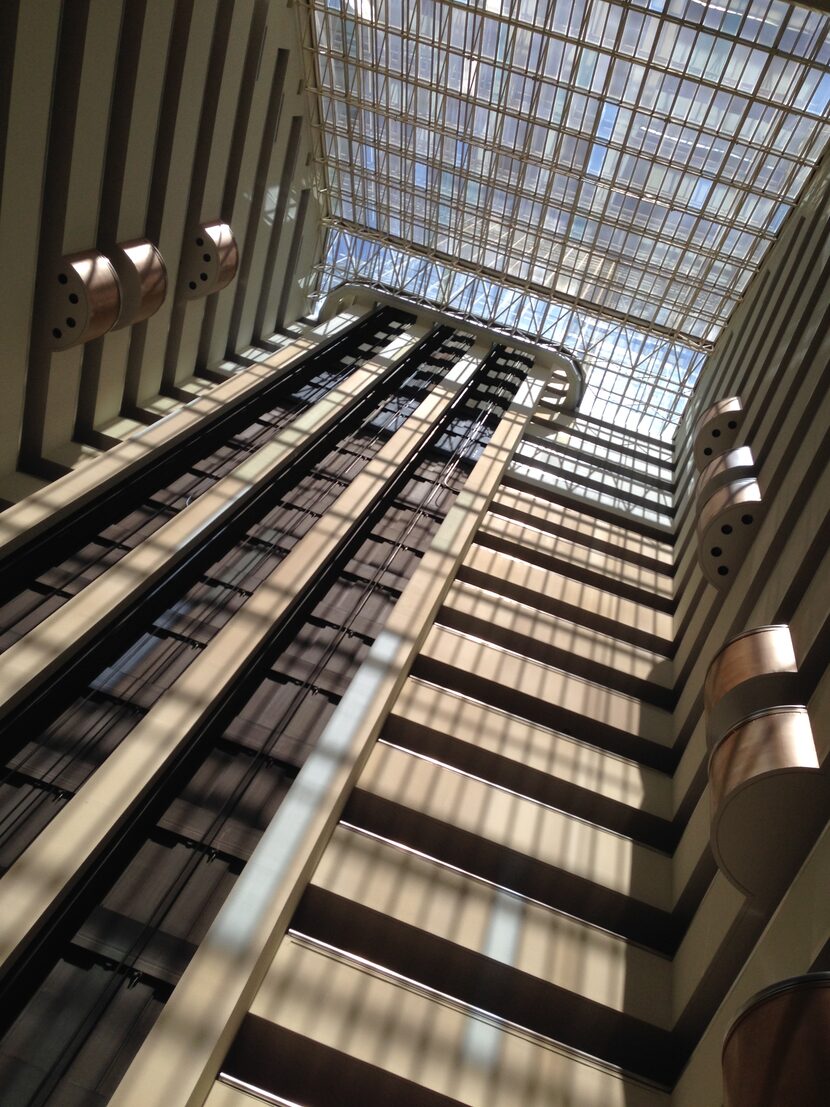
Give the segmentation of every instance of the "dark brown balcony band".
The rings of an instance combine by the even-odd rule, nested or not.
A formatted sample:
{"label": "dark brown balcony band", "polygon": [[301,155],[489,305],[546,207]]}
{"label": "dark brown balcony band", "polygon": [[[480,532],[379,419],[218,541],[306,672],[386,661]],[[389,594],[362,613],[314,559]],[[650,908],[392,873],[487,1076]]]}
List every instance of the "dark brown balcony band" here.
{"label": "dark brown balcony band", "polygon": [[224,1063],[221,1081],[255,1097],[250,1099],[251,1107],[260,1100],[259,1092],[268,1097],[264,1102],[301,1102],[308,1107],[324,1107],[336,1103],[340,1107],[364,1107],[366,1103],[393,1104],[397,1107],[463,1107],[460,1102],[425,1088],[419,1083],[362,1060],[350,1053],[339,1050],[251,1014],[245,1016],[242,1026]]}
{"label": "dark brown balcony band", "polygon": [[826,777],[820,770],[807,709],[800,706],[788,706],[757,713],[733,728],[714,749],[709,761],[711,808],[711,846],[716,862],[726,877],[745,894],[771,902],[792,875],[826,819]]}
{"label": "dark brown balcony band", "polygon": [[710,583],[721,589],[728,588],[742,564],[762,516],[763,503],[759,484],[753,479],[734,480],[720,488],[706,501],[699,514],[697,528],[699,560],[704,573]]}
{"label": "dark brown balcony band", "polygon": [[[0,949],[11,961],[36,934],[63,893],[58,873],[73,883],[84,870],[86,860],[98,855],[142,798],[182,754],[193,734],[271,635],[277,622],[290,616],[297,597],[309,588],[366,513],[371,511],[394,480],[400,465],[407,464],[422,448],[484,355],[478,346],[454,367],[452,376],[434,388],[276,567],[264,578],[250,597],[143,717],[129,735],[84,784],[74,798],[2,876],[6,903],[19,906],[19,914],[8,909],[0,920]],[[306,448],[311,434],[322,433],[321,414],[328,426],[353,404],[343,396],[325,397],[286,428],[286,437],[297,450]],[[359,376],[381,378],[389,372],[370,361],[347,380],[359,385]],[[423,327],[403,339],[409,349],[422,338]],[[70,845],[71,864],[62,867],[58,857]],[[30,852],[44,850],[45,870]],[[304,417],[316,426],[297,433]],[[19,878],[28,889],[19,895],[13,891]],[[208,503],[206,493],[190,506]],[[276,438],[262,449],[269,450],[280,442]],[[47,881],[34,874],[48,870]],[[90,584],[80,596],[90,596]],[[171,521],[183,518],[187,508]]]}
{"label": "dark brown balcony band", "polygon": [[[285,801],[210,928],[155,1025],[111,1099],[112,1107],[180,1107],[205,1101],[233,1036],[251,1005],[251,996],[264,980],[299,897],[342,810],[399,689],[401,675],[409,669],[483,517],[538,400],[547,375],[534,372],[526,389],[511,405],[390,614],[383,631],[353,681]],[[354,501],[357,482],[362,480],[366,469],[348,489],[352,509],[332,506],[309,536],[367,509]],[[304,577],[319,570],[298,544],[279,567],[284,578],[287,569]],[[245,606],[249,607],[262,594],[265,627],[272,625],[277,604],[265,583]],[[220,660],[219,679],[232,680],[227,658],[238,654],[234,647]],[[234,933],[235,954],[228,958],[228,934]],[[218,692],[212,675],[208,699],[213,700]],[[383,464],[390,473],[398,468],[387,458]],[[284,584],[286,597],[299,590]],[[207,687],[203,673],[198,679],[203,692]],[[244,933],[237,927],[237,918],[244,918]],[[252,888],[259,907],[247,898]],[[221,634],[207,647],[214,651]],[[227,635],[232,619],[220,633]]]}
{"label": "dark brown balcony band", "polygon": [[755,464],[751,449],[747,446],[740,446],[729,450],[712,459],[705,467],[699,477],[697,487],[697,505],[699,510],[718,489],[736,480],[750,479],[756,477]]}
{"label": "dark brown balcony band", "polygon": [[742,1008],[727,1035],[723,1046],[724,1107],[784,1107],[791,1104],[800,1107],[826,1107],[830,1084],[830,973],[814,973],[782,981],[758,993]]}
{"label": "dark brown balcony band", "polygon": [[236,410],[308,357],[318,352],[358,323],[358,313],[346,311],[338,318],[288,342],[265,361],[254,363],[205,395],[193,401],[56,481],[0,513],[0,557],[14,557],[30,541],[44,534],[52,525],[64,522],[69,516],[122,479],[132,479],[152,457],[168,454],[215,424],[223,411]]}
{"label": "dark brown balcony band", "polygon": [[754,628],[737,636],[723,646],[710,663],[704,685],[704,698],[707,726],[707,739],[710,749],[741,721],[750,715],[785,704],[802,702],[795,653],[789,628],[786,624]]}
{"label": "dark brown balcony band", "polygon": [[147,542],[141,543],[6,650],[0,672],[0,714],[4,717],[61,667],[69,663],[98,634],[150,588],[231,518],[234,513],[315,441],[364,398],[407,357],[423,337],[423,328],[417,327],[391,344],[383,355],[362,364],[358,369],[277,433],[275,437],[248,456],[204,493],[170,518]]}
{"label": "dark brown balcony band", "polygon": [[236,274],[239,261],[239,251],[233,232],[227,223],[219,221],[199,226],[185,241],[180,268],[181,295],[186,299],[196,299],[222,290],[230,283]]}
{"label": "dark brown balcony band", "polygon": [[45,305],[44,323],[49,343],[53,349],[60,350],[91,341],[109,331],[117,322],[121,309],[121,288],[116,271],[109,259],[96,250],[66,256],[62,259],[49,280],[47,301]]}
{"label": "dark brown balcony band", "polygon": [[740,397],[729,397],[720,400],[710,406],[696,422],[694,434],[694,451],[695,461],[698,471],[702,471],[712,459],[731,449],[735,444],[744,419],[744,409]]}
{"label": "dark brown balcony band", "polygon": [[158,249],[149,240],[137,239],[119,244],[112,250],[110,259],[119,279],[121,287],[121,311],[113,329],[120,329],[143,321],[153,315],[161,306],[167,294],[168,280],[166,266]]}

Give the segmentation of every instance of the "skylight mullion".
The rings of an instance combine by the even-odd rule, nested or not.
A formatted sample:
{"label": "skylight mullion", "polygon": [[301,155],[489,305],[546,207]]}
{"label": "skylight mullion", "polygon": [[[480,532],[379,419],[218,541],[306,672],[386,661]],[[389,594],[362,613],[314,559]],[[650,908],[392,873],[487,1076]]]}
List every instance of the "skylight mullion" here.
{"label": "skylight mullion", "polygon": [[[496,22],[523,29],[534,30],[547,37],[559,42],[580,45],[580,38],[573,34],[567,34],[548,28],[540,28],[533,24],[507,16],[502,13],[488,10],[486,17]],[[694,32],[700,29],[699,24],[692,20],[686,20],[675,17],[663,11],[660,15],[661,22]],[[713,89],[720,88],[717,82],[702,76],[695,81]],[[752,43],[753,47],[772,56],[775,52],[775,47]],[[462,6],[461,0],[442,0],[448,7],[455,8]],[[759,100],[771,106],[775,106],[777,102],[773,95],[768,98],[759,96]],[[798,55],[783,55],[790,56],[794,60],[804,60]],[[596,46],[602,52],[608,52],[604,46]],[[463,10],[468,11],[467,5],[463,3]],[[628,60],[628,56],[619,54]]]}
{"label": "skylight mullion", "polygon": [[[419,109],[417,123],[435,134],[428,158],[431,201],[439,215],[441,244],[471,260],[470,249],[478,242],[478,261],[507,268],[506,283],[527,289],[565,274],[579,279],[577,293],[605,300],[619,294],[629,316],[657,297],[669,330],[716,320],[719,325],[758,262],[761,244],[775,234],[804,172],[816,161],[816,136],[827,134],[818,108],[810,109],[822,69],[828,22],[823,16],[787,16],[772,37],[759,22],[719,15],[700,19],[683,9],[675,20],[640,9],[630,20],[615,18],[631,11],[612,4],[599,19],[581,18],[550,32],[533,25],[516,5],[501,12],[479,12],[451,0],[438,19],[450,8],[456,30],[449,46],[461,48],[460,88],[453,88],[454,104],[445,98],[428,119]],[[412,208],[412,190],[392,188],[392,161],[377,154],[378,185],[373,189],[369,169],[355,152],[368,143],[399,151],[402,179],[414,161],[415,131],[391,120],[370,128],[370,115],[361,113],[346,120],[346,146],[336,151],[337,193],[344,206],[350,193],[374,205],[376,217],[387,233],[395,206]],[[356,27],[366,69],[374,70],[378,117],[390,115],[396,104],[391,78],[401,79],[404,115],[413,121],[412,79],[390,68],[409,29],[416,27],[434,41],[445,42],[452,36],[435,34],[437,23],[423,20],[420,4],[401,6],[400,37],[393,52],[387,28],[369,43],[364,36],[371,22],[387,23],[388,6],[364,6],[346,16],[338,12],[339,34],[331,34],[329,52],[341,51],[346,72],[354,69]],[[626,128],[591,136],[623,159],[609,172],[608,160],[588,191],[578,180],[590,154],[582,116],[560,124],[558,112],[572,112],[576,95],[608,99],[611,92],[623,102],[616,114]],[[482,35],[487,21],[501,40],[502,69],[524,79],[520,112],[499,103],[497,86],[471,82],[466,56],[484,55]],[[648,120],[672,140],[658,144],[648,164],[628,157],[633,120],[626,107],[642,105],[644,91],[662,84],[661,99],[649,101]],[[539,74],[548,71],[550,46],[574,52],[576,66],[560,75],[569,90],[557,100],[552,85],[531,74],[526,54],[516,52],[519,26],[530,50],[541,44]],[[621,50],[609,50],[609,28],[637,35],[628,47],[641,71],[654,74],[629,95],[615,76]],[[495,155],[491,169],[470,144],[455,152],[462,125],[482,100],[490,113],[487,136]],[[663,78],[642,54],[643,44],[663,41],[655,32],[658,19],[675,27],[671,41],[688,40],[685,54],[667,54]],[[781,46],[785,33],[794,56],[803,51],[806,62],[796,81],[782,81]],[[716,165],[699,158],[684,160],[683,151],[716,147],[720,130],[729,137]],[[538,143],[541,111],[552,110],[558,140],[544,149]],[[625,247],[608,247],[586,218],[619,227]],[[333,165],[323,131],[335,115],[329,104],[320,121],[318,163]],[[710,78],[729,64],[736,94],[721,92]],[[365,103],[370,85],[357,88],[347,79],[345,100],[355,106]],[[501,176],[509,168],[516,203],[504,203]],[[727,269],[719,255],[727,237],[737,249]],[[566,223],[549,223],[544,214],[553,206],[567,213]],[[626,193],[640,198],[631,209],[611,200]],[[309,12],[308,25],[325,29],[327,16]],[[435,71],[446,75],[450,57],[445,53]],[[406,56],[410,75],[421,46]],[[675,120],[690,124],[693,131],[676,130]],[[717,46],[718,26],[730,28]],[[483,47],[470,49],[477,30]],[[486,212],[497,195],[500,211]],[[743,95],[756,84],[762,95]],[[441,92],[431,72],[431,92]],[[514,80],[509,99],[518,104]],[[612,275],[604,271],[608,264],[620,266]],[[737,282],[734,294],[725,274]],[[697,145],[681,147],[681,137]]]}
{"label": "skylight mullion", "polygon": [[[629,136],[630,130],[637,118],[637,109],[642,107],[644,116],[656,122],[654,113],[646,108],[641,104],[642,98],[642,94],[645,89],[645,82],[641,87],[631,117],[629,127]],[[647,70],[651,63],[658,47],[659,36],[655,36],[651,48],[649,56],[646,62]],[[680,276],[676,265],[673,270],[669,270],[667,274],[674,283],[679,282]],[[672,105],[681,94],[683,85],[679,83],[672,99]],[[688,324],[682,327],[683,331],[688,331]],[[684,319],[688,318],[687,313],[683,312]],[[676,196],[671,199],[676,201]],[[680,306],[675,302],[675,307]],[[669,111],[667,111],[667,118],[669,115]],[[662,265],[659,269],[663,270]]]}
{"label": "skylight mullion", "polygon": [[[737,143],[737,137],[740,133],[749,114],[751,102],[748,99],[743,116],[738,127],[736,127],[735,131],[723,160],[721,168],[715,176],[715,183],[723,181],[724,170],[729,160],[729,150],[735,150]],[[701,285],[705,284],[710,273],[714,258],[711,254],[709,263],[699,276],[698,280]],[[772,55],[768,55],[764,70],[771,64],[770,60]],[[763,70],[759,77],[759,84],[763,77]]]}
{"label": "skylight mullion", "polygon": [[[622,57],[622,40],[627,28],[627,19],[620,19],[618,26],[612,56]],[[625,149],[630,140],[631,132],[636,116],[636,111],[632,111],[629,116],[624,140],[620,149]],[[603,89],[603,99],[607,98],[609,85],[611,80],[613,63],[609,63],[606,73]],[[617,181],[614,176],[608,183],[610,187],[606,197],[605,208],[599,217],[601,222],[604,221],[611,195],[611,190]],[[653,58],[659,36],[655,34],[651,40],[647,65]],[[616,266],[617,260],[610,256],[608,263]],[[591,155],[589,146],[589,160]]]}
{"label": "skylight mullion", "polygon": [[[525,131],[524,141],[520,155],[522,166],[521,179],[518,186],[523,186],[527,173],[530,151],[531,128],[529,124]],[[528,257],[528,271],[524,283],[527,288],[530,283],[530,277],[537,261],[539,244],[539,234],[535,233],[532,248]],[[531,104],[528,112],[529,118],[534,118],[538,113],[538,104],[542,88],[541,82],[537,78],[534,82]],[[544,67],[549,42],[543,38],[537,63],[537,72]],[[518,225],[518,219],[514,217],[511,241],[511,248],[516,236]],[[526,78],[530,75],[530,61],[524,71]]]}
{"label": "skylight mullion", "polygon": [[[612,56],[620,52],[621,44],[626,27],[626,19],[622,18],[618,21],[613,46]],[[614,181],[613,176],[610,181],[603,178],[603,183],[608,185],[605,200],[602,211],[597,216],[598,223],[602,223],[605,219]],[[601,102],[606,101],[614,62],[608,61],[600,98]],[[592,252],[591,257],[595,256],[600,267],[607,264],[616,267],[616,261],[612,259],[606,259]],[[589,145],[586,166],[590,163],[594,146],[593,142]],[[578,210],[582,188],[580,188],[575,201],[575,211]],[[584,277],[577,293],[578,298],[582,292],[586,282]],[[602,112],[597,117],[595,126],[597,130],[601,124]],[[633,116],[633,112],[629,119],[629,134]],[[591,284],[595,283],[592,274]],[[570,219],[572,226],[574,216]]]}
{"label": "skylight mullion", "polygon": [[[711,171],[710,180],[718,180],[722,175],[727,183],[734,189],[754,194],[760,192],[764,195],[764,190],[752,185],[746,184],[729,176],[725,176],[721,170],[716,172]],[[677,163],[671,158],[657,153],[648,160],[657,165],[678,168]],[[624,146],[620,141],[608,140],[601,145],[607,145],[609,149],[620,151],[624,150]],[[343,97],[344,102],[373,106],[363,98],[349,97]],[[456,129],[444,126],[439,129],[442,135],[454,138],[456,134]],[[797,158],[792,155],[786,155],[789,161],[796,165],[804,165],[809,164],[804,158]],[[543,160],[528,152],[527,157],[528,163],[543,164]],[[578,131],[565,127],[563,133],[578,136]],[[742,145],[737,140],[732,139],[731,146]],[[773,199],[778,196],[778,191],[769,193]],[[706,176],[706,170],[695,170],[702,175]],[[783,117],[779,122],[779,127],[783,125]],[[675,203],[682,203],[676,199]]]}

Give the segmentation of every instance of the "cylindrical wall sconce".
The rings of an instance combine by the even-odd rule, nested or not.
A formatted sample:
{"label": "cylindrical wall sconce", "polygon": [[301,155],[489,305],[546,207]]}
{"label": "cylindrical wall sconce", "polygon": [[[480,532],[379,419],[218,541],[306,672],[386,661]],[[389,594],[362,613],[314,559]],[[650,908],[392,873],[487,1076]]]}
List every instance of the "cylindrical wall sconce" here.
{"label": "cylindrical wall sconce", "polygon": [[114,326],[121,311],[121,289],[116,271],[109,259],[99,252],[93,250],[66,256],[61,259],[48,281],[44,320],[49,343],[54,350],[63,350],[98,338]]}
{"label": "cylindrical wall sconce", "polygon": [[705,576],[716,587],[723,589],[730,585],[746,554],[762,514],[763,500],[756,476],[754,460],[750,447],[735,445],[744,421],[744,410],[740,397],[728,397],[711,405],[697,421],[694,434],[694,451],[696,464],[700,474],[697,493],[697,531],[699,560]]}
{"label": "cylindrical wall sconce", "polygon": [[144,321],[158,311],[166,297],[168,282],[166,266],[158,249],[149,240],[139,239],[118,244],[111,253],[111,261],[120,281],[122,302],[120,314],[114,328],[118,329]]}
{"label": "cylindrical wall sconce", "polygon": [[699,561],[707,579],[718,588],[725,588],[730,584],[742,564],[762,517],[763,501],[760,488],[756,480],[743,477],[723,483],[699,508],[697,527]]}
{"label": "cylindrical wall sconce", "polygon": [[238,267],[239,257],[237,244],[230,226],[222,221],[199,226],[186,240],[181,259],[180,275],[182,296],[186,299],[196,299],[219,291],[227,286],[235,276]]}
{"label": "cylindrical wall sconce", "polygon": [[727,397],[712,404],[701,416],[695,425],[694,438],[694,453],[696,466],[700,472],[715,457],[732,448],[736,442],[744,421],[744,411],[741,399],[737,397]]}

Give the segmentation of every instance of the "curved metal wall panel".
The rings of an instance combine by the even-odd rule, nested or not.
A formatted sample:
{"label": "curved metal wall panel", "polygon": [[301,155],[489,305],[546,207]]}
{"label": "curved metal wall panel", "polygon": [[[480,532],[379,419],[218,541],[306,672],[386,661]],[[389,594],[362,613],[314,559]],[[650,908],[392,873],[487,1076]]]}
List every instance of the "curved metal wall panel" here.
{"label": "curved metal wall panel", "polygon": [[789,626],[775,625],[749,630],[732,639],[716,655],[709,666],[704,685],[707,742],[711,751],[708,766],[711,808],[711,848],[719,867],[729,880],[745,894],[770,903],[790,877],[818,831],[826,813],[828,791],[826,774],[821,771]]}
{"label": "curved metal wall panel", "polygon": [[736,480],[755,478],[755,464],[751,449],[747,445],[729,449],[709,462],[700,474],[697,484],[697,505],[699,510],[716,491]]}
{"label": "curved metal wall panel", "polygon": [[704,699],[707,723],[707,740],[711,749],[740,721],[750,715],[784,703],[801,703],[794,648],[788,625],[781,624],[749,630],[730,640],[715,656],[709,666],[704,685]]}
{"label": "curved metal wall panel", "polygon": [[825,1107],[830,1083],[830,973],[813,973],[780,982],[754,996],[738,1015],[726,1038],[723,1049],[724,1107],[783,1107],[790,1104],[800,1107]]}
{"label": "curved metal wall panel", "polygon": [[700,474],[697,486],[697,531],[699,562],[706,578],[717,588],[725,589],[731,584],[748,550],[763,509],[761,490],[757,482],[754,458],[750,446],[736,444],[743,425],[744,409],[740,397],[727,397],[712,404],[697,421],[693,435],[695,463]]}
{"label": "curved metal wall panel", "polygon": [[809,718],[806,707],[777,707],[751,716],[732,729],[714,749],[708,763],[711,794],[711,845],[716,860],[723,874],[746,895],[770,901],[784,884],[825,818],[825,780],[820,771]]}

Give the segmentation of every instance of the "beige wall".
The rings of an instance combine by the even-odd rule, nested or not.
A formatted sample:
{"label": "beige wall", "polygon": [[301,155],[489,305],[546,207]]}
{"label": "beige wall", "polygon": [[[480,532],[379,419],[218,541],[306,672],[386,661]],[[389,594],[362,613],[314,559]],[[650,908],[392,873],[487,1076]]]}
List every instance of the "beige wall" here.
{"label": "beige wall", "polygon": [[[455,1103],[666,1104],[666,1094],[621,1071],[644,1063],[652,1080],[664,1077],[673,1021],[672,948],[680,911],[671,855],[675,832],[670,763],[673,743],[672,588],[671,532],[665,519],[651,519],[638,501],[647,480],[672,481],[665,452],[628,487],[606,499],[543,490],[527,466],[554,463],[561,431],[534,424],[526,450],[520,445],[463,560],[358,783],[293,919],[298,937],[285,939],[250,1011],[273,1028],[276,1054],[296,1034],[323,1070],[333,1048],[362,1063],[363,1096],[380,1096],[385,1079],[405,1078]],[[649,447],[648,441],[617,442],[613,464]],[[578,418],[568,420],[570,448],[595,428]],[[313,1095],[285,1056],[295,1096]],[[428,1036],[413,1034],[410,1019],[436,1030]],[[603,459],[591,456],[592,482],[602,475]],[[210,1099],[244,1094],[217,1085]],[[373,980],[354,958],[376,962]]]}
{"label": "beige wall", "polygon": [[[301,195],[310,188],[310,139],[295,9],[284,0],[242,0],[230,6],[201,0],[184,21],[173,0],[150,0],[140,21],[125,0],[92,0],[87,22],[74,27],[72,8],[59,0],[40,0],[19,5],[4,163],[0,168],[0,252],[15,263],[5,266],[0,295],[0,345],[5,398],[0,415],[0,501],[13,502],[186,400],[210,390],[216,378],[203,372],[235,372],[243,363],[232,357],[307,312],[312,272],[322,247],[319,203],[309,190],[296,250],[292,251]],[[45,335],[46,279],[63,254],[109,247],[136,238],[150,238],[160,249],[168,270],[168,298],[152,318],[58,353],[50,352]],[[232,284],[209,298],[183,301],[178,290],[183,243],[194,225],[219,219],[229,222],[240,246],[240,268]],[[76,77],[56,86],[61,66],[75,59]]]}
{"label": "beige wall", "polygon": [[[795,858],[780,903],[747,898],[717,869],[710,850],[703,683],[709,661],[729,638],[753,625],[791,623],[820,756],[830,748],[822,706],[827,698],[825,631],[830,610],[825,567],[828,519],[826,334],[823,266],[828,257],[826,189],[819,178],[785,231],[707,365],[671,458],[662,445],[575,417],[538,420],[528,429],[424,644],[294,919],[295,936],[284,939],[227,1066],[229,1077],[244,1077],[246,1036],[279,1052],[293,1041],[336,1073],[332,1048],[361,1061],[365,1089],[392,1074],[469,1105],[545,1102],[566,1104],[673,1102],[680,1107],[717,1107],[721,1100],[719,1044],[740,1004],[763,985],[820,966],[830,930],[823,916],[811,915],[827,834],[801,872]],[[691,434],[695,419],[713,400],[738,393],[749,411],[743,438],[757,460],[766,513],[743,564],[724,592],[706,582],[697,559]],[[303,1083],[284,1057],[255,1075],[301,1092]],[[558,1041],[556,1066],[539,1068],[546,1035]],[[748,837],[760,840],[774,825],[774,805]],[[522,1062],[519,1077],[502,1036],[508,1029]],[[243,1094],[219,1083],[208,1102]],[[665,1090],[644,1091],[636,1076],[655,1079]]]}
{"label": "beige wall", "polygon": [[[740,1005],[763,985],[827,964],[826,884],[828,832],[819,828],[791,864],[785,892],[764,904],[741,893],[717,867],[711,851],[703,683],[710,660],[734,634],[765,623],[790,623],[821,760],[827,757],[830,477],[827,284],[830,165],[817,175],[708,362],[673,447],[578,415],[555,415],[556,391],[534,376],[459,499],[356,683],[330,776],[306,774],[269,842],[299,810],[309,820],[293,854],[256,853],[257,891],[269,890],[254,936],[243,893],[234,894],[119,1092],[119,1103],[227,1105],[253,1101],[242,1087],[213,1081],[217,1071],[305,1102],[313,1072],[355,1074],[342,1102],[404,1102],[485,1107],[718,1107],[720,1042]],[[303,119],[302,74],[291,10],[283,0],[235,5],[225,26],[216,0],[198,0],[199,20],[175,33],[172,0],[154,0],[136,39],[137,88],[123,119],[107,111],[115,87],[123,0],[95,0],[78,75],[78,103],[89,105],[71,145],[48,141],[53,71],[61,49],[60,2],[20,4],[6,155],[21,172],[4,171],[0,247],[19,264],[1,279],[0,345],[8,391],[0,418],[0,497],[10,500],[96,453],[96,435],[72,442],[82,406],[92,429],[119,441],[148,419],[214,386],[202,370],[236,371],[226,346],[240,353],[276,324],[302,315],[320,242],[319,200],[309,193],[309,136]],[[52,357],[31,340],[47,253],[96,246],[105,211],[123,238],[155,230],[175,283],[184,228],[223,210],[243,251],[238,279],[215,299],[184,304],[173,295],[146,325]],[[747,412],[742,438],[755,454],[765,513],[742,565],[722,592],[705,581],[697,556],[693,423],[714,400],[738,394]],[[62,851],[43,835],[21,880],[50,907],[59,882],[76,878],[79,850],[67,834]],[[113,757],[89,791],[107,811],[106,834],[131,802],[108,779],[142,779]],[[8,514],[10,544],[63,508],[38,497]],[[171,94],[163,59],[169,47],[187,105],[169,131],[156,127]],[[129,130],[123,181],[107,177],[108,151],[119,124]],[[67,214],[47,243],[43,202],[66,183]],[[200,714],[210,710],[220,675],[210,668],[192,692]],[[148,743],[158,759],[177,732],[165,720]],[[91,850],[83,795],[62,823],[80,827]],[[778,834],[773,791],[768,814],[746,837]],[[400,463],[393,449],[377,490],[346,513],[352,522]],[[161,141],[170,172],[154,176],[149,167]],[[21,434],[36,477],[16,470]],[[261,1060],[240,1061],[249,1036]],[[323,568],[328,545],[301,569]],[[94,479],[63,506],[95,494]],[[222,1060],[238,1028],[239,1055]],[[36,911],[24,903],[26,934]]]}

